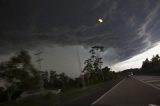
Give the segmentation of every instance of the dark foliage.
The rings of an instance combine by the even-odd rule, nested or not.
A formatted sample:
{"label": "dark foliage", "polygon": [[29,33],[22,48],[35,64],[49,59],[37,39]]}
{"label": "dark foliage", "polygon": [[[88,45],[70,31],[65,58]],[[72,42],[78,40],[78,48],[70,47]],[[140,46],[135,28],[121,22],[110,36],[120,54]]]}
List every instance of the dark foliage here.
{"label": "dark foliage", "polygon": [[144,61],[143,62],[141,69],[140,74],[149,74],[156,75],[160,75],[160,58],[158,54],[155,56],[154,55],[150,61],[148,58]]}

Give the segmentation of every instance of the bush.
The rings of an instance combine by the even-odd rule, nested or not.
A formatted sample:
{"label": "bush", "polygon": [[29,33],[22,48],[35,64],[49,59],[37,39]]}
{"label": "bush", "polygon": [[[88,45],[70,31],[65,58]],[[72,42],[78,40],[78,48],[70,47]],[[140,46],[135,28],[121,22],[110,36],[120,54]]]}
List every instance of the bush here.
{"label": "bush", "polygon": [[7,93],[2,86],[1,88],[0,86],[0,102],[4,102],[7,101]]}

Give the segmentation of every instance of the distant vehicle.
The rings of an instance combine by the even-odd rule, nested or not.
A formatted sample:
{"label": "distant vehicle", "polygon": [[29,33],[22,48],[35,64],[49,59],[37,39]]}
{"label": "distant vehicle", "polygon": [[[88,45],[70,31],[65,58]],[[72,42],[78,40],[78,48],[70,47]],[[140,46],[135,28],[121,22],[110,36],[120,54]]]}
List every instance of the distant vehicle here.
{"label": "distant vehicle", "polygon": [[133,72],[131,72],[130,75],[133,76]]}
{"label": "distant vehicle", "polygon": [[128,79],[129,77],[133,76],[133,72],[130,72],[127,76]]}

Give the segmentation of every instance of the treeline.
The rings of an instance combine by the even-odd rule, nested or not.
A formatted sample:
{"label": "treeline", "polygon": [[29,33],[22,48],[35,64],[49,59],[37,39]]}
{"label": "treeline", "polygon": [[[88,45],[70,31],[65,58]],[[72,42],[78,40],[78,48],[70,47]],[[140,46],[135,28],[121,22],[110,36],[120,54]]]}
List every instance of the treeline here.
{"label": "treeline", "polygon": [[64,92],[70,89],[80,87],[82,86],[81,81],[82,80],[78,77],[79,78],[72,78],[68,77],[65,73],[56,74],[58,73],[55,71],[49,70],[51,71],[40,72],[44,74],[42,74],[43,83],[43,87],[46,89],[52,89],[56,90],[57,89],[61,89],[62,92]]}
{"label": "treeline", "polygon": [[132,69],[128,69],[118,72],[116,72],[117,76],[117,78],[123,78],[131,74],[132,72],[135,76],[136,75],[140,74],[140,69],[138,68],[130,68]]}
{"label": "treeline", "polygon": [[0,102],[9,101],[14,100],[20,97],[20,95],[24,92],[35,91],[35,92],[48,89],[53,90],[61,89],[62,93],[63,92],[67,90],[82,86],[80,78],[74,78],[74,79],[69,77],[64,73],[57,74],[56,71],[41,71],[35,68],[31,62],[31,57],[27,51],[23,50],[24,51],[20,51],[17,55],[12,57],[7,61],[0,63],[0,80],[3,85],[3,86],[0,87]]}
{"label": "treeline", "polygon": [[117,77],[124,77],[130,74],[131,72],[135,75],[160,75],[160,58],[158,54],[157,55],[153,55],[153,56],[150,60],[147,58],[142,62],[142,66],[139,68],[127,69],[120,72],[115,73],[117,74]]}
{"label": "treeline", "polygon": [[150,61],[148,58],[144,61],[143,62],[142,67],[140,69],[140,74],[147,74],[160,75],[160,58],[158,54],[154,56],[153,56]]}
{"label": "treeline", "polygon": [[91,57],[84,62],[85,66],[80,76],[76,78],[71,78],[64,73],[62,73],[58,74],[57,72],[52,70],[48,71],[41,71],[35,68],[33,64],[31,62],[31,57],[27,51],[25,50],[20,51],[19,53],[14,56],[11,57],[8,61],[2,62],[0,64],[0,81],[4,83],[2,87],[0,87],[0,102],[9,101],[14,100],[20,97],[20,96],[23,92],[32,91],[37,91],[41,89],[46,90],[56,90],[61,89],[62,93],[68,90],[76,88],[83,87],[83,82],[85,82],[85,86],[87,86],[101,82],[109,80],[116,78],[116,73],[111,71],[110,72],[110,68],[106,66],[107,67],[102,68],[103,62],[102,58],[100,56],[100,52],[103,52],[103,47],[97,46],[93,46],[89,52],[91,53]]}

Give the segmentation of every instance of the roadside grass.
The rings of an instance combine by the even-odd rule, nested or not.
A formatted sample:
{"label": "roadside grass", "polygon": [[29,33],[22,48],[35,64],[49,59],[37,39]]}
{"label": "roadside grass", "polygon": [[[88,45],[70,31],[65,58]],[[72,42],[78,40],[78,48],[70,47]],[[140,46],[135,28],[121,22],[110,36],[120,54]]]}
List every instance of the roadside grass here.
{"label": "roadside grass", "polygon": [[61,93],[61,98],[64,102],[72,100],[80,96],[86,95],[90,93],[91,92],[92,92],[97,89],[101,87],[103,87],[101,86],[105,83],[99,83],[97,84],[91,85],[86,87],[85,89],[81,88],[79,88],[73,89],[69,91],[62,94]]}
{"label": "roadside grass", "polygon": [[58,99],[56,96],[58,95],[47,94],[45,95],[41,95],[28,98],[27,98],[23,100],[18,101],[8,102],[0,104],[0,106],[51,106],[56,104]]}
{"label": "roadside grass", "polygon": [[30,97],[19,101],[8,102],[4,103],[0,103],[0,106],[51,106],[63,104],[67,102],[71,101],[81,96],[86,95],[101,87],[101,85],[102,87],[104,83],[100,83],[92,85],[86,87],[86,88],[87,89],[79,88],[72,89],[66,92],[59,94],[55,95],[51,94],[42,95]]}

